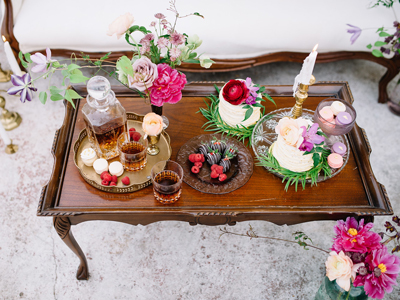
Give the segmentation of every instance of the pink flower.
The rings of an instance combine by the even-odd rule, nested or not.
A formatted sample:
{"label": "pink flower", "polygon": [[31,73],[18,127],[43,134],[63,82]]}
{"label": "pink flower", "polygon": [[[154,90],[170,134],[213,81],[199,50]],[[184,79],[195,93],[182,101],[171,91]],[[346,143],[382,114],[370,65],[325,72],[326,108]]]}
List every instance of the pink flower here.
{"label": "pink flower", "polygon": [[120,39],[130,27],[134,21],[134,17],[129,13],[120,16],[112,22],[109,26],[109,31],[108,29],[107,35],[111,36],[116,33],[117,38]]}
{"label": "pink flower", "polygon": [[336,280],[336,283],[342,288],[347,291],[349,291],[350,287],[351,280],[354,280],[358,268],[365,264],[361,263],[354,265],[351,259],[341,251],[337,254],[336,252],[332,251],[325,264],[326,266],[326,275],[330,281]]}
{"label": "pink flower", "polygon": [[169,22],[165,19],[163,19],[163,21],[162,19],[160,23],[164,25],[167,25],[168,23]]}
{"label": "pink flower", "polygon": [[287,117],[285,117],[280,120],[278,124],[275,128],[276,133],[281,135],[286,144],[297,148],[300,146],[304,139],[302,136],[302,131],[301,126],[306,125],[307,127],[307,121],[306,121],[301,118],[295,119],[291,119]]}
{"label": "pink flower", "polygon": [[381,249],[372,251],[372,253],[367,256],[365,260],[365,264],[367,271],[367,275],[358,275],[354,282],[354,286],[364,286],[365,293],[370,297],[379,299],[383,299],[385,292],[391,293],[393,290],[393,285],[397,285],[396,280],[400,270],[400,258],[394,255],[388,253],[387,249],[384,245]]}
{"label": "pink flower", "polygon": [[152,136],[156,136],[162,132],[163,128],[163,121],[162,117],[154,113],[149,113],[147,114],[146,114],[143,120],[142,127],[143,130],[147,135]]}
{"label": "pink flower", "polygon": [[180,56],[181,52],[181,50],[177,48],[172,48],[172,50],[171,48],[169,52],[172,60],[172,58],[175,60]]}
{"label": "pink flower", "polygon": [[336,235],[334,239],[334,243],[332,247],[332,250],[337,252],[341,251],[348,252],[354,252],[363,253],[370,252],[381,248],[381,243],[380,245],[381,238],[378,234],[371,231],[368,231],[373,227],[373,223],[369,223],[364,226],[364,219],[361,219],[359,224],[356,219],[352,217],[348,217],[345,222],[342,220],[338,220],[337,224],[334,228]]}
{"label": "pink flower", "polygon": [[142,92],[151,87],[156,79],[158,75],[157,65],[151,62],[150,58],[144,57],[140,57],[142,58],[136,60],[132,65],[134,73],[134,77],[128,75],[129,87],[134,88]]}
{"label": "pink flower", "polygon": [[150,33],[146,34],[140,41],[140,43],[150,43],[151,40],[154,40],[154,34]]}
{"label": "pink flower", "polygon": [[170,36],[170,40],[171,44],[172,44],[176,46],[183,44],[185,41],[185,36],[182,34],[175,32]]}
{"label": "pink flower", "polygon": [[140,52],[142,55],[145,54],[145,53],[150,51],[150,45],[147,43],[143,43],[141,49],[140,47]]}
{"label": "pink flower", "polygon": [[48,63],[50,63],[52,62],[51,57],[51,50],[48,48],[46,48],[46,56],[38,52],[33,55],[31,55],[31,60],[37,64],[33,67],[32,67],[31,71],[35,73],[44,72],[46,71]]}
{"label": "pink flower", "polygon": [[156,26],[156,22],[154,21],[153,20],[150,24],[150,27],[155,27]]}
{"label": "pink flower", "polygon": [[158,19],[162,19],[166,18],[162,13],[158,13],[154,15],[156,16],[155,17]]}
{"label": "pink flower", "polygon": [[158,106],[163,106],[164,103],[169,103],[174,104],[181,100],[182,96],[182,90],[187,82],[185,74],[181,73],[176,70],[171,68],[168,64],[157,64],[158,73],[158,77],[153,83],[153,85],[150,90],[150,94],[151,104]]}
{"label": "pink flower", "polygon": [[162,37],[158,39],[157,44],[159,47],[160,48],[166,48],[168,46],[169,40],[163,37]]}

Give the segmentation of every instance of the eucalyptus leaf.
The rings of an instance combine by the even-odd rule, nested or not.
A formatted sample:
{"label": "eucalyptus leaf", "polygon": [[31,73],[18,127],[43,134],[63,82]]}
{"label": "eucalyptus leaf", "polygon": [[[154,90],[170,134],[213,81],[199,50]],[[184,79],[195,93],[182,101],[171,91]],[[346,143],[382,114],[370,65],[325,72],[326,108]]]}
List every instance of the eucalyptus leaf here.
{"label": "eucalyptus leaf", "polygon": [[39,99],[42,104],[45,104],[47,100],[47,93],[43,91],[39,93]]}

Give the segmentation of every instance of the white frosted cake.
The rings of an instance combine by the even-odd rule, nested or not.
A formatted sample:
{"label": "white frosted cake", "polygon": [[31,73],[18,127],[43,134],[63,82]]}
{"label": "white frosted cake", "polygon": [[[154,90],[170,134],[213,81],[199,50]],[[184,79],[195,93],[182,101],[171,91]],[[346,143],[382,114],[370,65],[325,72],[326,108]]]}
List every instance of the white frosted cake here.
{"label": "white frosted cake", "polygon": [[282,167],[294,172],[304,172],[310,170],[314,164],[312,154],[304,155],[305,151],[301,151],[298,147],[303,143],[304,139],[302,135],[303,130],[302,126],[306,127],[313,124],[311,122],[301,118],[295,119],[290,119],[286,117],[281,119],[275,129],[275,130],[278,135],[277,141],[271,145],[271,152],[280,165]]}
{"label": "white frosted cake", "polygon": [[[244,102],[238,105],[234,105],[225,100],[223,95],[223,91],[226,85],[220,90],[219,99],[219,104],[218,108],[221,119],[229,126],[236,127],[236,125],[243,126],[247,127],[255,124],[259,120],[261,116],[260,111],[261,107],[253,107],[253,112],[249,118],[245,121],[242,121],[245,119],[246,111],[247,110],[243,107],[248,103]],[[258,97],[262,98],[261,94],[258,94]],[[240,79],[240,81],[245,81]]]}

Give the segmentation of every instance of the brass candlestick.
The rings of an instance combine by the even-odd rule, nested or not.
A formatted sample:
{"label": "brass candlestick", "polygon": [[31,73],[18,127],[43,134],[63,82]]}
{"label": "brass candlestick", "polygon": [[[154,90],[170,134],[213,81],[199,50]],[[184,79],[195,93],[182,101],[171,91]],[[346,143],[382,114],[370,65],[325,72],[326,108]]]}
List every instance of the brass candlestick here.
{"label": "brass candlestick", "polygon": [[12,74],[11,70],[7,70],[5,71],[1,68],[1,64],[0,67],[0,82],[7,82],[11,80],[11,74]]}
{"label": "brass candlestick", "polygon": [[292,109],[292,118],[296,119],[302,116],[302,105],[307,98],[308,98],[308,94],[309,86],[314,84],[316,81],[315,77],[312,74],[309,85],[300,83],[298,89],[295,94],[296,103]]}
{"label": "brass candlestick", "polygon": [[6,101],[4,97],[0,95],[0,107],[2,110],[0,117],[0,120],[5,130],[9,131],[14,129],[18,127],[20,124],[22,120],[21,116],[16,112],[11,112],[6,109],[5,110]]}

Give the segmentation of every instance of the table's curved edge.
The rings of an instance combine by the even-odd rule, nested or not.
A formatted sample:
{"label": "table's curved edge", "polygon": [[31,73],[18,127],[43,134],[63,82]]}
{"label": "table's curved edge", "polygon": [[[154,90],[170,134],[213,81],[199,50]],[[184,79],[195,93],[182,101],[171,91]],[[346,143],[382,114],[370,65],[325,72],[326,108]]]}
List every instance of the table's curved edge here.
{"label": "table's curved edge", "polygon": [[[104,212],[95,212],[93,208],[81,209],[55,208],[62,185],[65,164],[67,160],[73,133],[73,127],[67,126],[75,121],[79,107],[79,100],[76,100],[76,111],[69,102],[64,102],[66,110],[63,125],[56,132],[53,143],[52,151],[55,161],[52,174],[48,184],[42,188],[37,212],[37,216],[71,216],[86,215],[86,220],[90,220],[92,215],[104,215]],[[369,208],[343,211],[343,215],[365,216],[386,215],[392,215],[393,211],[385,187],[377,181],[372,171],[369,158],[371,150],[365,131],[356,124],[348,136],[351,144],[358,150],[355,156],[370,205]],[[353,104],[354,100],[347,82],[319,82],[310,88],[309,95],[335,95]],[[241,217],[233,222],[244,220],[248,221],[260,217],[241,211],[226,212],[222,210],[206,209],[202,208],[203,211],[189,212],[185,210],[182,221],[186,221],[188,215],[192,220],[188,223],[196,223],[196,218],[223,216],[230,216],[231,220]],[[201,97],[214,91],[214,83],[223,86],[223,82],[193,82],[187,85],[188,96],[197,96]],[[290,86],[267,86],[267,92],[272,96],[282,96],[291,93]],[[341,212],[321,212],[325,219],[341,219]],[[176,219],[181,210],[167,209],[156,212],[162,214],[174,214]],[[140,209],[123,210],[130,215],[143,214]],[[290,213],[310,215],[311,211],[295,209]],[[127,95],[126,89],[116,87],[116,94],[120,96]],[[84,86],[78,86],[73,88],[80,94],[85,94],[86,90]],[[121,212],[116,208],[105,213],[110,215]],[[203,87],[198,94],[193,94],[201,86]],[[300,221],[293,224],[310,221],[304,217],[304,221]],[[323,92],[316,90],[323,85]],[[278,216],[278,211],[270,213]],[[153,222],[168,220],[164,218]],[[132,96],[134,92],[127,93]],[[263,211],[264,215],[269,213]],[[228,221],[222,224],[229,224]]]}

